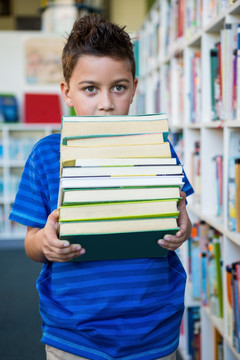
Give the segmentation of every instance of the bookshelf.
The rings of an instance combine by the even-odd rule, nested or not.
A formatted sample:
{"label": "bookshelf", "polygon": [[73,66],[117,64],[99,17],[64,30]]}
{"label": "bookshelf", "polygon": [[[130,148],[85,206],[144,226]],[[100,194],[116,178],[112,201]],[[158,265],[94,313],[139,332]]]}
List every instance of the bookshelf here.
{"label": "bookshelf", "polygon": [[21,240],[25,237],[26,227],[16,223],[10,222],[8,219],[9,213],[15,197],[23,169],[27,158],[34,144],[43,137],[60,131],[60,125],[54,124],[41,125],[9,124],[0,124],[0,240]]}
{"label": "bookshelf", "polygon": [[[231,227],[229,214],[232,184],[233,169],[230,162],[231,157],[240,157],[240,114],[238,108],[240,101],[239,70],[234,68],[234,50],[240,46],[237,34],[237,28],[240,23],[240,1],[221,1],[199,0],[190,1],[156,0],[137,35],[139,54],[139,87],[134,106],[134,112],[154,113],[158,111],[167,112],[169,119],[173,144],[180,156],[186,172],[195,190],[195,195],[189,198],[188,210],[193,223],[202,221],[221,235],[223,303],[223,318],[214,315],[209,305],[203,306],[201,297],[197,299],[192,298],[193,286],[190,273],[187,285],[185,302],[186,306],[181,334],[180,349],[184,360],[190,359],[188,331],[190,309],[200,308],[201,330],[201,359],[218,359],[233,360],[240,359],[240,354],[229,337],[228,331],[230,322],[227,309],[227,297],[226,266],[240,259],[240,234]],[[216,181],[216,169],[215,165],[217,157],[222,159],[222,204],[220,209],[216,189],[219,185]],[[219,57],[222,61],[222,71],[214,74],[212,56],[219,53],[219,45],[224,53]],[[188,246],[185,242],[179,253],[187,272],[189,272]],[[200,286],[203,287],[200,276]]]}

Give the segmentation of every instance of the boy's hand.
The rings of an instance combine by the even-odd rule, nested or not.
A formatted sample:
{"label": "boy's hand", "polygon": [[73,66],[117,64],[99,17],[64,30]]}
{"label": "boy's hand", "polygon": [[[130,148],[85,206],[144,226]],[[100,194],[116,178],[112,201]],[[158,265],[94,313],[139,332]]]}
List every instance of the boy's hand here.
{"label": "boy's hand", "polygon": [[158,240],[158,244],[162,247],[168,250],[175,250],[182,245],[182,243],[188,239],[191,233],[192,225],[188,216],[188,214],[186,208],[186,202],[185,204],[186,194],[182,192],[181,190],[180,195],[182,198],[178,206],[179,214],[177,222],[178,222],[179,229],[176,235],[166,235],[165,234],[164,239],[160,239]]}
{"label": "boy's hand", "polygon": [[58,221],[59,217],[58,210],[54,210],[49,216],[46,224],[43,229],[38,228],[28,227],[27,234],[25,240],[25,250],[27,255],[33,260],[39,262],[45,262],[46,260],[54,262],[66,262],[85,253],[85,249],[84,249],[78,244],[71,244],[65,240],[63,241],[58,239]]}
{"label": "boy's hand", "polygon": [[46,224],[43,230],[42,249],[43,253],[47,260],[55,262],[66,262],[85,253],[85,249],[84,249],[78,244],[73,244],[71,245],[68,241],[64,240],[64,241],[58,239],[57,233],[58,227],[58,221],[59,217],[58,210],[54,210],[49,216]]}

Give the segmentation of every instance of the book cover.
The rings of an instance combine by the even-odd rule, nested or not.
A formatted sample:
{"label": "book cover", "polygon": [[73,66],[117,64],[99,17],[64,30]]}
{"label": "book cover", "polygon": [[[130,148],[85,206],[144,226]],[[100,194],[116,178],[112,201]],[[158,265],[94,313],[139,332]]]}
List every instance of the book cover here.
{"label": "book cover", "polygon": [[215,231],[213,239],[213,247],[215,264],[216,272],[216,291],[215,296],[217,297],[218,305],[218,311],[217,315],[222,318],[223,316],[223,294],[222,279],[221,260],[221,249],[220,238],[219,234]]}
{"label": "book cover", "polygon": [[229,265],[227,266],[226,267],[226,282],[227,300],[227,334],[231,342],[232,344],[233,342],[233,312],[232,293],[232,288],[231,284],[232,280],[232,267],[233,266]]}
{"label": "book cover", "polygon": [[59,223],[59,238],[75,244],[79,244],[86,249],[86,253],[72,261],[89,261],[134,258],[157,257],[166,256],[168,251],[160,247],[157,242],[159,238],[163,238],[165,234],[174,234],[178,231],[177,218],[144,219],[92,221],[66,222]]}
{"label": "book cover", "polygon": [[58,94],[34,93],[26,93],[24,100],[24,123],[61,123],[62,111],[61,103],[60,98]]}
{"label": "book cover", "polygon": [[218,58],[218,52],[217,48],[215,48],[210,50],[210,70],[211,96],[211,119],[214,120],[218,120],[219,118],[217,113],[217,109],[216,104],[218,100],[218,95],[216,86],[218,79],[219,72],[218,67],[219,67]]}
{"label": "book cover", "polygon": [[152,231],[142,232],[120,233],[111,234],[81,235],[70,235],[60,236],[60,240],[65,240],[75,244],[79,243],[82,247],[86,249],[86,253],[72,260],[73,262],[90,261],[113,260],[132,258],[150,258],[167,256],[168,251],[158,245],[157,241],[165,236],[165,234],[175,234],[177,230],[169,229],[170,230],[151,232]]}

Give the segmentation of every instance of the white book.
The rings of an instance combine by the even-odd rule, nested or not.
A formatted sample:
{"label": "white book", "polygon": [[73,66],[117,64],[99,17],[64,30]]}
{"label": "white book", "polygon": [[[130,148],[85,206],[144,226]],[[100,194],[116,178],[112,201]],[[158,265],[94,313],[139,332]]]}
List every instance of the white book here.
{"label": "white book", "polygon": [[90,188],[123,187],[130,186],[134,187],[139,186],[171,186],[173,185],[178,186],[183,184],[183,175],[176,176],[155,176],[147,177],[149,176],[127,177],[99,177],[95,178],[93,177],[77,178],[79,177],[73,178],[68,177],[60,179],[60,188]]}
{"label": "white book", "polygon": [[119,176],[157,176],[174,175],[178,175],[183,173],[181,165],[161,165],[159,166],[128,166],[126,167],[122,166],[116,167],[118,166],[108,167],[75,167],[77,166],[69,167],[63,167],[61,177],[87,177],[108,176],[112,177]]}
{"label": "white book", "polygon": [[134,166],[143,165],[143,166],[147,165],[151,166],[156,165],[174,165],[178,164],[176,158],[114,158],[104,158],[100,159],[88,158],[86,159],[76,159],[74,163],[75,166],[91,167],[91,166],[95,167],[100,166],[98,167],[105,166]]}

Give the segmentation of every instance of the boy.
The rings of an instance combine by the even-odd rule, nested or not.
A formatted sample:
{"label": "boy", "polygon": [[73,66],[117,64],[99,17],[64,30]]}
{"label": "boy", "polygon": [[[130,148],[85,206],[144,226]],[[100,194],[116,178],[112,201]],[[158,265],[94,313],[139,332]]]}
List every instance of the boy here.
{"label": "boy", "polygon": [[[60,134],[55,134],[40,140],[35,146],[26,163],[18,193],[9,218],[28,226],[25,242],[26,253],[31,259],[44,263],[37,284],[40,300],[43,333],[42,342],[46,344],[47,359],[91,359],[95,360],[128,359],[165,359],[170,360],[175,359],[175,354],[179,339],[179,332],[184,306],[184,295],[186,275],[180,262],[174,251],[170,251],[166,258],[136,259],[74,263],[68,261],[77,256],[81,256],[85,251],[79,244],[71,245],[66,241],[60,241],[57,235],[58,213],[56,209],[59,183],[59,162]],[[75,23],[63,51],[62,60],[65,81],[61,83],[62,95],[67,105],[74,108],[77,115],[127,115],[136,90],[135,65],[132,43],[124,29],[103,19],[96,15],[86,16]],[[186,210],[185,197],[193,192],[186,176],[180,206],[179,225],[180,229],[176,236],[167,236],[158,243],[170,250],[175,250],[190,236],[191,226]],[[173,148],[171,153],[176,157]]]}

